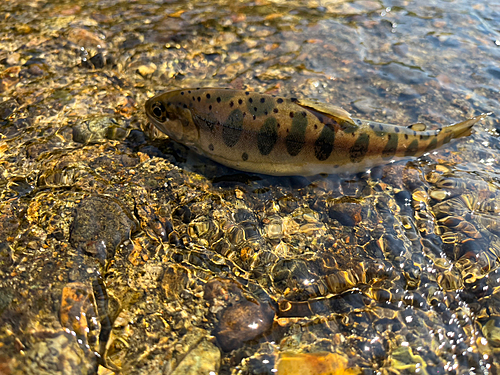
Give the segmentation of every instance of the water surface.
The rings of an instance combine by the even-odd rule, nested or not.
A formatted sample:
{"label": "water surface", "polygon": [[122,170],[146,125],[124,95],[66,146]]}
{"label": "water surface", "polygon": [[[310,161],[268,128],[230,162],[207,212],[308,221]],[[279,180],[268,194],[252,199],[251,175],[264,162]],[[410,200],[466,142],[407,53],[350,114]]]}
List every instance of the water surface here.
{"label": "water surface", "polygon": [[[496,373],[500,368],[500,278],[498,272],[500,249],[500,166],[499,162],[500,6],[499,2],[437,1],[150,1],[24,2],[13,0],[0,3],[0,199],[0,373],[260,374],[393,373]],[[489,111],[493,114],[475,126],[472,134],[423,157],[381,167],[355,175],[278,178],[227,169],[167,139],[153,139],[143,110],[144,101],[163,90],[205,86],[234,88],[286,96],[313,98],[342,107],[357,117],[403,125],[421,122],[437,128]]]}

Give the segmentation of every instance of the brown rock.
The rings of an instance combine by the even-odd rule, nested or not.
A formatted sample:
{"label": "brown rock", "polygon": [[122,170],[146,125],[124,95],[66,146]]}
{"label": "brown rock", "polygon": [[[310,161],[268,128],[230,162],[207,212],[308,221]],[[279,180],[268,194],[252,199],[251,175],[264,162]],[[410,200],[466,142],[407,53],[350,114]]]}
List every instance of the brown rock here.
{"label": "brown rock", "polygon": [[362,219],[361,213],[362,209],[361,205],[357,203],[337,203],[330,208],[329,214],[330,218],[337,220],[343,225],[349,226],[353,226],[359,223]]}
{"label": "brown rock", "polygon": [[221,348],[225,351],[230,351],[238,348],[246,342],[255,338],[264,332],[271,328],[274,317],[274,312],[267,302],[263,302],[244,300],[239,303],[231,306],[222,312],[219,323],[215,329],[214,333]]}

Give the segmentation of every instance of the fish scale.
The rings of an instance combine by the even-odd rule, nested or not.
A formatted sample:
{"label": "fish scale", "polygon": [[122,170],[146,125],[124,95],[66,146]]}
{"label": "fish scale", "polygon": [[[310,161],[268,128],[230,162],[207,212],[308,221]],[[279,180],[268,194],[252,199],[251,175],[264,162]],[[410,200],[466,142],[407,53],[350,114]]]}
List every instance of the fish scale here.
{"label": "fish scale", "polygon": [[209,88],[194,88],[170,91],[158,95],[148,100],[145,105],[147,117],[158,129],[177,141],[226,166],[245,171],[273,175],[300,175],[305,176],[324,173],[358,172],[399,159],[419,156],[445,144],[452,139],[469,134],[472,126],[488,114],[484,114],[437,130],[426,131],[423,123],[406,127],[352,118],[348,112],[332,105],[306,99],[286,98],[240,90]]}

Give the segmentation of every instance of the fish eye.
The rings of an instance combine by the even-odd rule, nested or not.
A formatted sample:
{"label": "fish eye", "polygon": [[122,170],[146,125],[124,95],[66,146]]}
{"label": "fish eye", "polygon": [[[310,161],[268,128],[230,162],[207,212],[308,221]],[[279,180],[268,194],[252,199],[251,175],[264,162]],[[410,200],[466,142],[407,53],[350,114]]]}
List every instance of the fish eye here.
{"label": "fish eye", "polygon": [[152,113],[154,116],[155,117],[163,121],[165,120],[165,115],[166,109],[162,102],[155,102],[152,106]]}

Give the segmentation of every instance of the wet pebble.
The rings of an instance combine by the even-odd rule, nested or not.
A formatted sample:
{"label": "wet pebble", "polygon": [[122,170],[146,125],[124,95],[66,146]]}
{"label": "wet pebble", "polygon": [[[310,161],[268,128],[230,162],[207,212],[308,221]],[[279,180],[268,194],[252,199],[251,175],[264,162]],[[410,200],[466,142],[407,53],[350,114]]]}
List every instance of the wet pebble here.
{"label": "wet pebble", "polygon": [[492,316],[482,328],[482,332],[489,342],[490,345],[494,347],[500,347],[500,317],[496,316]]}
{"label": "wet pebble", "polygon": [[11,65],[15,65],[18,64],[21,58],[20,52],[19,54],[18,52],[13,52],[15,53],[10,54],[6,60],[7,64]]}
{"label": "wet pebble", "polygon": [[92,58],[88,59],[83,59],[81,65],[83,68],[90,69],[101,69],[105,66],[107,61],[105,57],[102,53],[96,53]]}
{"label": "wet pebble", "polygon": [[428,78],[424,72],[420,69],[407,67],[400,64],[391,63],[391,64],[384,66],[381,70],[382,74],[390,77],[390,79],[396,82],[407,84],[421,84],[428,80]]}
{"label": "wet pebble", "polygon": [[6,69],[2,72],[0,72],[0,93],[7,91],[12,87],[18,83],[20,79],[19,76],[21,69],[19,66],[13,66],[11,67]]}
{"label": "wet pebble", "polygon": [[105,142],[107,140],[124,140],[128,135],[128,131],[122,121],[111,117],[104,116],[80,121],[73,127],[73,141],[85,144],[92,144]]}
{"label": "wet pebble", "polygon": [[349,226],[353,226],[359,223],[362,219],[361,213],[362,209],[361,205],[357,203],[337,203],[332,206],[329,211],[329,217],[338,221],[343,225]]}
{"label": "wet pebble", "polygon": [[145,77],[149,76],[154,73],[157,69],[157,67],[154,63],[150,63],[146,65],[142,65],[137,68],[137,72],[143,77]]}
{"label": "wet pebble", "polygon": [[307,375],[352,374],[357,374],[361,372],[359,370],[348,367],[348,360],[347,356],[343,356],[335,353],[322,352],[312,353],[294,353],[286,352],[280,354],[277,366],[277,374],[298,375]]}
{"label": "wet pebble", "polygon": [[489,73],[493,78],[500,79],[500,69],[496,68],[489,68],[488,70],[487,68],[487,73]]}
{"label": "wet pebble", "polygon": [[275,313],[268,302],[248,297],[243,292],[240,285],[233,281],[224,279],[217,278],[208,282],[205,286],[204,297],[210,304],[210,309],[212,313],[216,314],[217,319],[217,323],[213,332],[221,349],[227,352],[239,348],[246,342],[255,338],[264,332],[271,328]]}
{"label": "wet pebble", "polygon": [[185,289],[189,283],[190,271],[185,267],[174,264],[166,268],[163,277],[161,284],[162,289],[163,289],[168,300],[173,300],[178,299],[180,295]]}
{"label": "wet pebble", "polygon": [[186,355],[171,374],[172,375],[187,375],[210,374],[215,374],[218,370],[220,365],[221,355],[220,351],[216,346],[206,339],[204,339]]}
{"label": "wet pebble", "polygon": [[89,362],[78,344],[76,339],[70,334],[60,332],[51,335],[43,340],[30,345],[29,349],[24,352],[22,357],[17,358],[13,360],[11,366],[13,374],[52,374],[56,375],[61,374],[81,374],[96,373],[97,369],[96,363]]}
{"label": "wet pebble", "polygon": [[191,221],[193,216],[189,207],[187,206],[177,206],[172,213],[172,217],[174,221],[180,221],[183,223],[187,224]]}
{"label": "wet pebble", "polygon": [[268,219],[264,229],[265,234],[269,239],[274,240],[282,239],[284,230],[283,226],[283,222],[282,218],[278,216],[275,216]]}
{"label": "wet pebble", "polygon": [[61,308],[59,312],[59,318],[63,327],[69,329],[81,338],[85,337],[88,330],[88,321],[93,315],[95,318],[95,313],[89,313],[92,309],[90,300],[92,292],[89,286],[79,282],[75,282],[67,285],[62,289],[61,304]]}
{"label": "wet pebble", "polygon": [[380,105],[378,105],[375,99],[366,97],[368,98],[364,98],[357,100],[353,103],[353,107],[358,111],[362,113],[372,113],[377,110],[380,109]]}
{"label": "wet pebble", "polygon": [[68,39],[79,47],[84,47],[85,49],[90,48],[106,48],[106,43],[101,36],[96,33],[83,28],[74,28],[69,31],[68,35]]}
{"label": "wet pebble", "polygon": [[74,218],[70,232],[70,242],[76,248],[103,261],[114,256],[115,251],[118,245],[130,237],[130,233],[136,231],[136,223],[124,210],[119,204],[110,199],[101,197],[89,197],[82,201],[75,211]]}
{"label": "wet pebble", "polygon": [[19,103],[14,99],[9,99],[5,101],[0,103],[0,120],[6,120],[16,111],[19,106]]}
{"label": "wet pebble", "polygon": [[28,69],[28,73],[34,76],[40,76],[44,74],[44,72],[41,67],[37,64],[32,64],[34,65],[30,65],[30,66]]}
{"label": "wet pebble", "polygon": [[219,322],[215,329],[214,333],[221,348],[225,351],[230,351],[238,348],[246,342],[255,338],[264,332],[271,328],[274,316],[274,312],[267,302],[263,302],[244,300],[229,307],[221,314]]}

